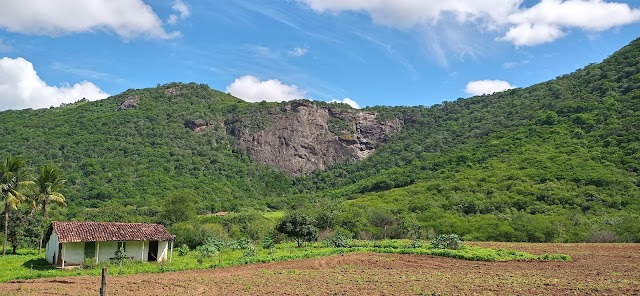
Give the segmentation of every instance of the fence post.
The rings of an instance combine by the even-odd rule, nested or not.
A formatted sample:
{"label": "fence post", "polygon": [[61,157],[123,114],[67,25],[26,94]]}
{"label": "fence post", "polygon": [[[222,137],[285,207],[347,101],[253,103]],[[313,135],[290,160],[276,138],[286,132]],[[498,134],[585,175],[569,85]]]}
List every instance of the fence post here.
{"label": "fence post", "polygon": [[101,284],[100,291],[100,296],[106,296],[107,294],[107,285],[106,281],[107,277],[107,271],[108,271],[107,267],[103,267],[102,272]]}

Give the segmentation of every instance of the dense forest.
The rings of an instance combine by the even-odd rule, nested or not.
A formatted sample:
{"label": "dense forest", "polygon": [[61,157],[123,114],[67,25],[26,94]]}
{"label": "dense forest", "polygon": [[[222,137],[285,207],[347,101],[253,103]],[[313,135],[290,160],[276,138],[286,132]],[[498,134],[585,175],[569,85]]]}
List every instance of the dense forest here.
{"label": "dense forest", "polygon": [[[173,231],[191,239],[208,234],[256,239],[266,236],[277,222],[269,212],[298,211],[313,217],[318,228],[362,238],[428,238],[440,233],[456,233],[469,240],[527,241],[540,242],[625,241],[640,242],[640,46],[639,39],[600,62],[552,80],[529,87],[429,106],[407,107],[374,106],[363,110],[377,112],[380,119],[399,119],[404,127],[365,160],[345,163],[301,177],[293,177],[265,165],[256,163],[228,131],[235,122],[249,125],[252,130],[273,128],[272,111],[280,107],[280,103],[248,103],[200,84],[171,83],[148,89],[132,90],[97,102],[84,101],[48,109],[0,112],[0,157],[11,155],[24,158],[34,171],[41,165],[53,164],[60,168],[67,181],[61,190],[69,206],[52,208],[50,215],[55,220],[150,221],[171,224]],[[197,133],[185,126],[190,120],[206,119],[207,128]],[[235,212],[225,218],[208,215],[220,211]],[[188,209],[181,216],[170,215],[176,208]],[[123,102],[132,102],[136,108],[123,108]],[[335,121],[333,129],[347,128]]]}

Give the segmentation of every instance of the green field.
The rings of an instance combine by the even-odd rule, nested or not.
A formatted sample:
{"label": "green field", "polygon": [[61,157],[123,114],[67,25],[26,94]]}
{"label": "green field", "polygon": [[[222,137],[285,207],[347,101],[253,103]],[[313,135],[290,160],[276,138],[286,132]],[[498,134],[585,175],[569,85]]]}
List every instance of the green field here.
{"label": "green field", "polygon": [[44,253],[37,256],[37,250],[23,249],[19,251],[17,255],[8,255],[0,258],[0,283],[14,280],[87,275],[100,275],[102,266],[108,266],[110,274],[124,275],[122,274],[153,273],[198,269],[219,268],[247,264],[272,262],[321,257],[354,252],[368,252],[398,254],[411,254],[441,256],[466,260],[485,261],[539,260],[548,261],[572,261],[570,256],[558,254],[535,255],[519,251],[478,247],[462,245],[458,250],[436,249],[417,241],[401,240],[368,241],[358,240],[351,240],[346,248],[336,248],[328,246],[325,242],[319,242],[306,245],[301,248],[296,247],[296,243],[282,243],[269,250],[261,248],[253,254],[247,255],[246,250],[232,249],[223,251],[211,257],[205,258],[201,265],[198,261],[198,251],[192,250],[181,257],[174,248],[172,262],[156,263],[129,261],[123,261],[121,265],[116,262],[111,262],[101,265],[84,266],[68,269],[58,269],[48,264],[44,258]]}

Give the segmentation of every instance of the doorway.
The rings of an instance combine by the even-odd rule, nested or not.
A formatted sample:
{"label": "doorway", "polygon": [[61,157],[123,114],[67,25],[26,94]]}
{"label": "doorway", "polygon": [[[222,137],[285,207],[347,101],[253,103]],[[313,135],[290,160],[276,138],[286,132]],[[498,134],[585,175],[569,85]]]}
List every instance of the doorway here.
{"label": "doorway", "polygon": [[154,261],[157,261],[158,247],[158,241],[149,241],[148,262]]}
{"label": "doorway", "polygon": [[96,243],[94,242],[85,242],[85,246],[84,250],[85,258],[95,258],[96,254]]}

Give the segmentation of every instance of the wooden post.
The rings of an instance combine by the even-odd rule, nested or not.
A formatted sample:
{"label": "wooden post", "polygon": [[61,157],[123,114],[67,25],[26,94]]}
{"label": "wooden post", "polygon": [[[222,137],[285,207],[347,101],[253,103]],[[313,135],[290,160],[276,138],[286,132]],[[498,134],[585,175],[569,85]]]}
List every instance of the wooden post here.
{"label": "wooden post", "polygon": [[170,252],[170,256],[169,261],[171,264],[172,260],[173,246],[174,241],[172,239],[171,243]]}
{"label": "wooden post", "polygon": [[62,262],[61,267],[64,268],[65,264],[65,244],[62,244],[62,252],[61,256],[62,258]]}
{"label": "wooden post", "polygon": [[107,281],[106,283],[107,275],[107,271],[108,271],[107,267],[103,267],[102,272],[101,284],[100,291],[100,296],[106,296],[107,294]]}

